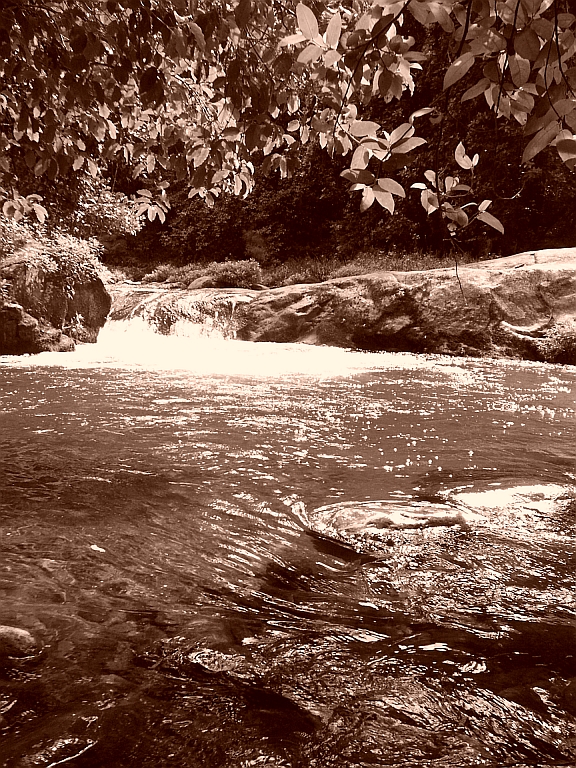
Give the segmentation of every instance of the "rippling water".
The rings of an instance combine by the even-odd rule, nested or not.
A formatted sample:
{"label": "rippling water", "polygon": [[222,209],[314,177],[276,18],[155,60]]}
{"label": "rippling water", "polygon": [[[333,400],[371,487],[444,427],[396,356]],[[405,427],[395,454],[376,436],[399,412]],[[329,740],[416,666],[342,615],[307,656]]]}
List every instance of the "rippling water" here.
{"label": "rippling water", "polygon": [[107,326],[98,345],[81,347],[76,353],[0,359],[0,625],[28,630],[42,647],[22,657],[0,650],[0,765],[12,768],[60,766],[303,767],[572,766],[576,763],[576,369],[532,364],[348,352],[334,349],[153,336],[133,323]]}

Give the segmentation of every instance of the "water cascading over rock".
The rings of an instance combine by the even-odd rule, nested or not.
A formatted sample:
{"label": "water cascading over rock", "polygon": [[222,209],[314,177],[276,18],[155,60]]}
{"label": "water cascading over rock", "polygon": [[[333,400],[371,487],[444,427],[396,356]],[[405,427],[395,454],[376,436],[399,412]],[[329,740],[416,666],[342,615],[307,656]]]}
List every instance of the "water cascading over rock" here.
{"label": "water cascading over rock", "polygon": [[163,335],[190,336],[206,335],[224,338],[236,338],[238,329],[242,327],[243,310],[260,291],[245,289],[170,289],[157,286],[144,286],[125,283],[112,287],[113,303],[110,320],[115,322],[140,323],[150,327],[156,332]]}
{"label": "water cascading over rock", "polygon": [[330,280],[320,283],[282,286],[265,290],[208,288],[172,289],[161,285],[113,285],[114,305],[110,320],[139,321],[161,334],[188,336],[209,335],[252,341],[322,345],[378,352],[409,352],[495,358],[503,357],[576,365],[576,247],[526,253],[459,267],[407,272],[379,272]]}

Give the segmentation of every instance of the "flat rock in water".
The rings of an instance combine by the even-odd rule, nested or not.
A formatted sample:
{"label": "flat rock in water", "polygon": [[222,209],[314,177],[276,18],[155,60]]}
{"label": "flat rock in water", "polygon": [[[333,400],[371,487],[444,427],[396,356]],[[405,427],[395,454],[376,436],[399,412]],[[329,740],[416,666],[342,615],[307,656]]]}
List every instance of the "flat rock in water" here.
{"label": "flat rock in water", "polygon": [[27,631],[23,629],[15,627],[0,625],[0,658],[8,656],[20,657],[29,655],[35,652],[38,648],[38,644],[32,635]]}
{"label": "flat rock in water", "polygon": [[446,504],[423,501],[408,501],[386,500],[380,501],[339,503],[318,508],[310,514],[310,527],[315,534],[346,543],[361,551],[367,549],[379,548],[391,542],[395,543],[418,538],[432,538],[443,534],[455,526],[464,527],[478,518],[476,514],[464,509]]}

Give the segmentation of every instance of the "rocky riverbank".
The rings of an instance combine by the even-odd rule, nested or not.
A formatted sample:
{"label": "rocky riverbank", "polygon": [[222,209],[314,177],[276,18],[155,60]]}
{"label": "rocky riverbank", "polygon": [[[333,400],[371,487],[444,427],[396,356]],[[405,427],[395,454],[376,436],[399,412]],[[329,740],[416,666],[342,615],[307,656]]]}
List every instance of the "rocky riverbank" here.
{"label": "rocky riverbank", "polygon": [[382,272],[335,279],[315,284],[301,284],[263,290],[205,288],[182,290],[170,290],[159,285],[113,287],[114,301],[112,317],[118,319],[139,316],[156,325],[160,332],[169,333],[178,319],[216,323],[225,334],[249,341],[294,342],[376,351],[401,351],[524,359],[576,364],[576,247],[531,252],[460,267],[408,272]]}
{"label": "rocky riverbank", "polygon": [[[576,248],[526,253],[462,267],[414,272],[384,272],[333,280],[317,285],[299,285],[271,290],[259,295],[246,307],[239,337],[254,341],[276,341],[334,345],[360,349],[535,359],[557,358],[556,362],[576,362]],[[573,336],[571,351],[567,348],[571,332]]]}
{"label": "rocky riverbank", "polygon": [[31,354],[46,351],[69,351],[74,349],[75,341],[95,342],[100,329],[105,323],[111,307],[111,297],[93,267],[71,271],[59,268],[58,265],[30,260],[23,254],[5,258],[0,261],[0,354]]}

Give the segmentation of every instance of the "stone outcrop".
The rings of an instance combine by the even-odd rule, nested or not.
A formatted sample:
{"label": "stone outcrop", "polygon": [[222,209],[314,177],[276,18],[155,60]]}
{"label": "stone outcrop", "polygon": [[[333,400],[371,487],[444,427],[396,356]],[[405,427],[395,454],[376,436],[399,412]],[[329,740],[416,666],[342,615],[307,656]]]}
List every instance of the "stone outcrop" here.
{"label": "stone outcrop", "polygon": [[238,337],[250,341],[297,342],[320,344],[375,351],[395,351],[517,358],[576,364],[576,247],[527,253],[455,268],[408,272],[382,272],[330,280],[320,284],[296,285],[267,290],[256,295],[251,302],[242,306]]}
{"label": "stone outcrop", "polygon": [[174,289],[158,284],[139,285],[127,284],[111,286],[115,301],[110,319],[117,320],[138,318],[166,334],[175,332],[180,321],[202,326],[206,332],[250,341],[295,342],[374,351],[400,351],[471,356],[501,357],[576,364],[576,248],[532,252],[458,267],[412,272],[383,272],[329,280],[323,283],[294,285],[267,290],[200,287]]}
{"label": "stone outcrop", "polygon": [[26,259],[22,254],[0,260],[0,285],[3,289],[0,299],[0,354],[21,354],[48,351],[69,351],[75,348],[74,341],[95,342],[99,331],[105,322],[111,307],[111,298],[101,280],[95,275],[84,274],[73,277]]}

